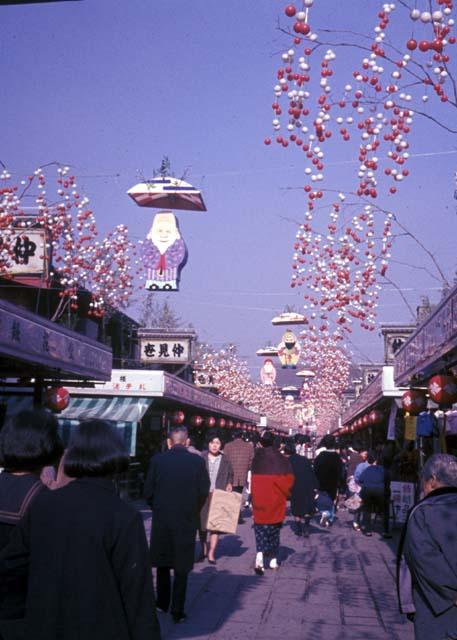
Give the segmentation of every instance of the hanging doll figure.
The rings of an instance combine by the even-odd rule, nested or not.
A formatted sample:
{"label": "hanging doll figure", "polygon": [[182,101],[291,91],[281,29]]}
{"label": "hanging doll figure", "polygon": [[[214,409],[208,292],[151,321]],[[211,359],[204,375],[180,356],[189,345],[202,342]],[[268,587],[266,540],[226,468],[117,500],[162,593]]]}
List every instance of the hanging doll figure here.
{"label": "hanging doll figure", "polygon": [[143,246],[144,263],[147,273],[145,288],[149,290],[156,290],[177,291],[179,287],[180,272],[187,259],[187,249],[179,231],[177,219],[171,211],[163,211],[156,214],[146,240]]}

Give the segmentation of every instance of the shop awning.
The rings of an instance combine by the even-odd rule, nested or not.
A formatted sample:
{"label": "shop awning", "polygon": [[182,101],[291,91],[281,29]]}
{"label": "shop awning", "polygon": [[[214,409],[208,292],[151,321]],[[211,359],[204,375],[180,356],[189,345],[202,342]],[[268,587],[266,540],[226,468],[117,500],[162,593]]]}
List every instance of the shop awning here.
{"label": "shop awning", "polygon": [[31,395],[22,395],[10,396],[2,395],[0,398],[0,405],[4,405],[5,409],[5,415],[6,417],[15,415],[24,410],[28,410],[33,408],[33,399]]}
{"label": "shop awning", "polygon": [[115,397],[105,398],[83,397],[72,397],[68,407],[58,415],[59,419],[71,420],[98,419],[102,419],[117,422],[139,422],[153,401],[153,398],[135,397]]}

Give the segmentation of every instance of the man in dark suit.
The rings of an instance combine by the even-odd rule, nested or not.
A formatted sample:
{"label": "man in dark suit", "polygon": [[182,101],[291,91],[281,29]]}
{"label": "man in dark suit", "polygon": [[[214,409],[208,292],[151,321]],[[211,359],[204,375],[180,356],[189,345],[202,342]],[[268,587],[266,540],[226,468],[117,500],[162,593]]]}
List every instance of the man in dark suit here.
{"label": "man in dark suit", "polygon": [[[210,483],[204,460],[200,457],[188,452],[186,445],[188,434],[186,427],[176,427],[170,435],[170,449],[166,452],[155,456],[151,459],[145,484],[144,495],[153,512],[152,519],[150,556],[152,565],[157,567],[157,608],[163,611],[168,611],[171,598],[171,614],[175,622],[182,622],[185,618],[184,607],[188,575],[192,569],[194,561],[196,532],[199,527],[200,511],[205,502],[209,492]],[[172,591],[170,573],[171,568],[175,571]]]}

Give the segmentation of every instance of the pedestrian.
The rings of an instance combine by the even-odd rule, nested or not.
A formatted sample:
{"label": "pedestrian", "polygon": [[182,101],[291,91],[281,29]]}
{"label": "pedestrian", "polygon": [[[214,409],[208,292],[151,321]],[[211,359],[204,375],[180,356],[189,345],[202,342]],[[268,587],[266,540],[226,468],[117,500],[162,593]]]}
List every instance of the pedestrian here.
{"label": "pedestrian", "polygon": [[295,520],[295,531],[298,536],[304,535],[305,537],[309,537],[309,523],[315,509],[315,493],[317,489],[317,481],[310,461],[300,454],[296,452],[296,446],[293,442],[287,443],[285,453],[288,458],[291,465],[294,477],[294,484],[292,490],[290,501],[292,514]]}
{"label": "pedestrian", "polygon": [[343,473],[343,465],[340,456],[335,450],[335,438],[330,435],[325,435],[321,442],[319,450],[320,452],[314,463],[314,471],[318,481],[319,489],[320,494],[326,493],[336,505],[337,495]]}
{"label": "pedestrian", "polygon": [[[248,481],[248,472],[250,471],[254,454],[254,448],[252,442],[247,442],[242,439],[242,432],[238,429],[234,435],[234,439],[225,445],[224,450],[225,456],[230,460],[233,470],[233,491],[242,494],[247,487]],[[243,524],[243,519],[240,512],[239,524]]]}
{"label": "pedestrian", "polygon": [[189,436],[186,441],[186,446],[188,451],[196,455],[201,456],[203,455],[202,452],[195,447],[195,443],[194,439]]}
{"label": "pedestrian", "polygon": [[360,484],[360,477],[363,472],[368,466],[369,464],[367,460],[368,460],[368,451],[363,451],[360,453],[361,461],[356,465],[353,476],[354,480],[357,484]]}
{"label": "pedestrian", "polygon": [[263,576],[265,563],[265,557],[269,557],[269,567],[277,570],[280,539],[280,531],[286,512],[286,501],[290,495],[294,480],[291,464],[274,446],[274,435],[270,432],[264,431],[260,439],[260,447],[256,449],[252,465],[251,489],[256,546],[255,573]]}
{"label": "pedestrian", "polygon": [[373,453],[369,452],[367,459],[367,466],[360,475],[359,482],[361,489],[360,496],[362,500],[361,509],[356,513],[357,519],[353,522],[359,524],[360,518],[362,514],[362,530],[365,536],[372,536],[372,526],[373,514],[377,512],[384,513],[385,491],[385,483],[384,470],[383,466],[377,464],[377,460]]}
{"label": "pedestrian", "polygon": [[356,469],[359,464],[366,461],[368,455],[368,451],[361,451],[359,452],[350,447],[349,446],[347,456],[347,479],[348,484],[353,477]]}
{"label": "pedestrian", "polygon": [[[188,577],[194,562],[196,532],[199,528],[200,512],[208,496],[210,481],[203,458],[189,452],[186,447],[188,432],[186,427],[180,426],[171,431],[169,440],[170,448],[166,452],[156,455],[151,459],[145,483],[144,496],[152,510],[150,557],[152,565],[157,568],[157,608],[164,612],[169,610],[171,600],[171,612],[174,622],[178,623],[184,621],[186,617],[184,609]],[[173,589],[171,587],[171,570],[174,571]]]}
{"label": "pedestrian", "polygon": [[[210,500],[212,492],[216,489],[231,492],[233,487],[233,480],[234,474],[232,465],[229,459],[222,451],[222,439],[217,431],[211,431],[208,435],[208,451],[203,452],[203,456],[210,479],[210,494],[208,499]],[[216,563],[215,554],[219,538],[218,532],[201,530],[200,538],[202,545],[202,555],[208,558],[208,562],[214,566]],[[208,532],[210,536],[209,547],[207,540]]]}
{"label": "pedestrian", "polygon": [[449,640],[457,636],[457,458],[447,454],[435,454],[428,459],[423,468],[421,476],[424,498],[411,510],[403,531],[399,549],[397,579],[400,610],[414,620],[415,640]]}
{"label": "pedestrian", "polygon": [[[63,449],[57,430],[57,421],[52,414],[43,410],[27,410],[20,412],[8,420],[0,433],[0,464],[4,469],[0,476],[0,552],[6,547],[16,526],[20,523],[35,500],[46,489],[40,478],[43,468],[57,464]],[[0,592],[0,634],[4,639],[24,637],[24,618],[27,589],[25,572],[19,575],[6,577],[1,581]]]}
{"label": "pedestrian", "polygon": [[127,469],[129,456],[120,433],[106,421],[90,420],[80,424],[73,434],[65,458],[65,473],[74,480],[61,489],[43,492],[34,500],[25,517],[18,526],[0,562],[0,574],[14,570],[20,559],[28,558],[28,584],[25,621],[26,637],[35,640],[67,639],[102,640],[160,640],[160,630],[156,614],[151,571],[148,559],[148,548],[141,514],[117,496],[112,477]]}

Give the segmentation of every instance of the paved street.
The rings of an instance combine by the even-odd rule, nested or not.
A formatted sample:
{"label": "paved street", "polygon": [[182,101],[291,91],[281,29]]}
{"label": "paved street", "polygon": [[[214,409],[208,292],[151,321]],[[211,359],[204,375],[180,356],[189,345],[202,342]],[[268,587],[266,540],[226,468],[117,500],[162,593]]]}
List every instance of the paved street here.
{"label": "paved street", "polygon": [[[298,538],[292,533],[288,516],[281,537],[281,568],[277,571],[267,571],[263,577],[256,576],[252,568],[255,551],[251,517],[239,529],[239,536],[223,536],[219,544],[217,568],[206,563],[196,564],[190,579],[187,602],[188,619],[184,624],[174,625],[167,614],[159,614],[164,640],[183,638],[198,640],[240,640],[261,638],[266,640],[282,638],[286,640],[413,640],[412,624],[398,614],[395,593],[395,550],[398,532],[392,541],[384,541],[377,532],[370,538],[351,530],[349,514],[340,511],[336,522],[330,530],[323,530],[314,522],[309,539]],[[146,527],[149,532],[150,519],[146,519]]]}

